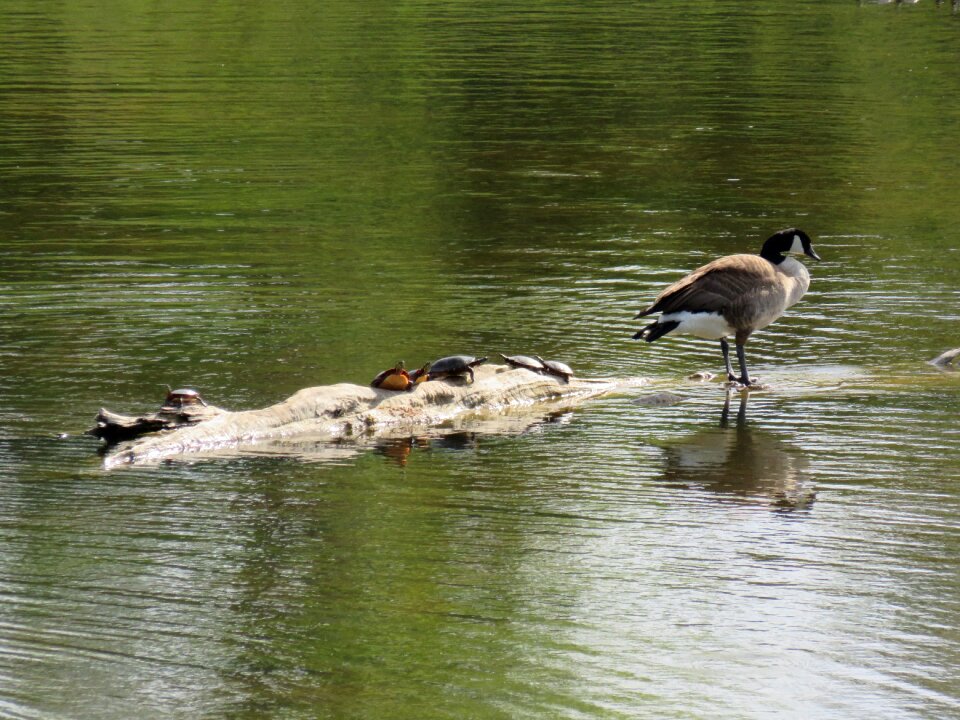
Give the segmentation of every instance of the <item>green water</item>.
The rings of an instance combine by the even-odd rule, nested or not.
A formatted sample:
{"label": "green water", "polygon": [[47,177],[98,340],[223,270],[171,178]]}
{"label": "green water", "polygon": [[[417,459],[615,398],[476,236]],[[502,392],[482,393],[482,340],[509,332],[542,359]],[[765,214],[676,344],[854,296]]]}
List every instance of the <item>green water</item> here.
{"label": "green water", "polygon": [[[923,362],[959,344],[960,17],[949,4],[504,2],[278,3],[7,2],[0,4],[0,716],[14,718],[942,718],[960,715],[960,490],[960,377]],[[412,365],[449,353],[536,352],[568,361],[582,376],[651,377],[653,390],[630,390],[504,435],[473,428],[444,437],[326,446],[103,472],[96,442],[82,435],[100,406],[127,412],[155,409],[169,384],[198,386],[212,403],[235,410],[266,406],[308,385],[366,381],[401,357]],[[793,225],[806,229],[821,257],[805,300],[747,345],[752,372],[772,387],[741,404],[716,384],[685,381],[689,372],[721,368],[716,343],[680,338],[637,344],[633,316],[667,283],[719,254],[755,251],[770,232]],[[644,393],[669,390],[683,401],[651,405]]]}

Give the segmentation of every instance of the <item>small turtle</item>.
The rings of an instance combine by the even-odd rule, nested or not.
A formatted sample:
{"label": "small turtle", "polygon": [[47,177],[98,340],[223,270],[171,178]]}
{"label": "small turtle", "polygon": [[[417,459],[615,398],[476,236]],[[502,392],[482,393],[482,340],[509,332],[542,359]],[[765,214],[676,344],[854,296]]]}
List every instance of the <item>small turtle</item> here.
{"label": "small turtle", "polygon": [[559,377],[568,382],[574,373],[571,367],[559,361],[545,360],[538,356],[534,357],[541,362],[546,373]]}
{"label": "small turtle", "polygon": [[168,392],[160,410],[168,410],[181,409],[186,406],[198,405],[207,406],[207,404],[202,398],[197,390],[190,388],[171,389],[169,385],[166,385]]}
{"label": "small turtle", "polygon": [[400,359],[395,366],[380,373],[370,383],[372,387],[390,390],[402,391],[410,389],[412,386],[411,379],[405,369],[405,362]]}
{"label": "small turtle", "polygon": [[521,368],[540,373],[545,370],[544,364],[539,360],[529,356],[520,355],[507,356],[501,353],[499,354],[507,364],[515,368]]}
{"label": "small turtle", "polygon": [[439,359],[430,364],[428,375],[428,380],[434,380],[449,377],[462,377],[465,375],[469,376],[469,380],[472,384],[474,377],[473,368],[485,362],[488,358],[484,357],[479,359],[472,356],[464,355],[457,355],[455,356],[450,356]]}
{"label": "small turtle", "polygon": [[430,363],[428,363],[410,373],[409,372],[410,381],[415,385],[427,381],[429,378]]}

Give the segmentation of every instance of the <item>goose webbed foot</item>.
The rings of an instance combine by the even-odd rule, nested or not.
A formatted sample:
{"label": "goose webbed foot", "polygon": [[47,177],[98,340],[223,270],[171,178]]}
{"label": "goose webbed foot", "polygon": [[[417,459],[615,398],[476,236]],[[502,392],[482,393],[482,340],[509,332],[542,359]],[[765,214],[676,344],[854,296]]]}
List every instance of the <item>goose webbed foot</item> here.
{"label": "goose webbed foot", "polygon": [[757,377],[748,378],[746,383],[742,377],[740,378],[734,378],[724,384],[729,391],[758,391],[769,390],[772,386],[761,382]]}
{"label": "goose webbed foot", "polygon": [[729,352],[729,345],[726,339],[722,338],[720,342],[726,369],[728,387],[745,389],[750,388],[757,389],[761,387],[756,378],[751,379],[748,373],[746,365],[745,353],[743,344],[738,343],[736,346],[736,352],[739,366],[741,373],[739,377],[734,374]]}

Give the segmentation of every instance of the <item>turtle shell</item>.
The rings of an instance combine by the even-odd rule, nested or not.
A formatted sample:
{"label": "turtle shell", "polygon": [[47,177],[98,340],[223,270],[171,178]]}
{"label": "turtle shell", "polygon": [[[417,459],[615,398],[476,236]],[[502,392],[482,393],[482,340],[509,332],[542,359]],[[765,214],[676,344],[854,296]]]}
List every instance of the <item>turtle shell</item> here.
{"label": "turtle shell", "polygon": [[574,375],[574,372],[570,366],[560,361],[548,360],[544,360],[538,356],[535,357],[543,364],[544,371],[557,377],[561,377],[567,380]]}
{"label": "turtle shell", "polygon": [[442,373],[447,374],[457,374],[464,373],[469,369],[486,361],[487,357],[479,358],[467,355],[455,355],[438,359],[430,364],[429,373],[432,374]]}
{"label": "turtle shell", "polygon": [[411,381],[410,377],[404,368],[404,361],[398,361],[396,365],[381,372],[370,383],[372,387],[390,390],[406,390],[411,386]]}
{"label": "turtle shell", "polygon": [[447,377],[468,375],[472,383],[473,377],[473,368],[487,361],[487,357],[477,358],[467,355],[456,355],[441,358],[431,363],[428,373],[429,379],[433,380]]}
{"label": "turtle shell", "polygon": [[181,389],[169,390],[162,407],[182,407],[192,405],[207,405],[197,390],[190,388],[179,388]]}
{"label": "turtle shell", "polygon": [[377,387],[387,390],[402,391],[410,389],[412,385],[409,377],[406,372],[389,374]]}
{"label": "turtle shell", "polygon": [[536,372],[540,372],[544,370],[544,366],[542,362],[532,357],[524,355],[518,355],[508,356],[501,353],[499,354],[507,364],[515,368],[524,368]]}

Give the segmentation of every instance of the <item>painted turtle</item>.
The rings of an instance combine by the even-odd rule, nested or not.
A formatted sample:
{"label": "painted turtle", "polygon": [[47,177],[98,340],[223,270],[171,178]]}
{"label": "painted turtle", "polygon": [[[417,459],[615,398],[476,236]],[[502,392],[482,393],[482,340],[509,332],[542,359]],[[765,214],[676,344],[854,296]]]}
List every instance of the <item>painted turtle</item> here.
{"label": "painted turtle", "polygon": [[429,377],[430,362],[408,374],[411,381],[414,385],[427,381]]}
{"label": "painted turtle", "polygon": [[380,373],[370,383],[372,387],[400,391],[407,390],[412,388],[411,379],[405,369],[405,362],[400,359],[395,366]]}
{"label": "painted turtle", "polygon": [[169,385],[167,387],[168,392],[161,409],[163,410],[180,409],[186,406],[198,405],[207,406],[207,404],[202,398],[197,390],[190,388],[171,389]]}
{"label": "painted turtle", "polygon": [[518,355],[508,356],[501,353],[499,354],[507,364],[515,368],[521,368],[540,373],[545,370],[544,364],[539,359],[524,355]]}
{"label": "painted turtle", "polygon": [[469,376],[469,380],[472,384],[474,378],[473,368],[485,362],[488,358],[484,357],[479,359],[472,356],[464,355],[458,355],[441,358],[431,363],[428,372],[429,380],[433,380],[450,377],[462,377],[465,375]]}
{"label": "painted turtle", "polygon": [[544,360],[539,356],[535,356],[543,365],[544,371],[547,373],[561,378],[568,382],[570,378],[574,375],[572,368],[564,363],[558,361],[548,360]]}

